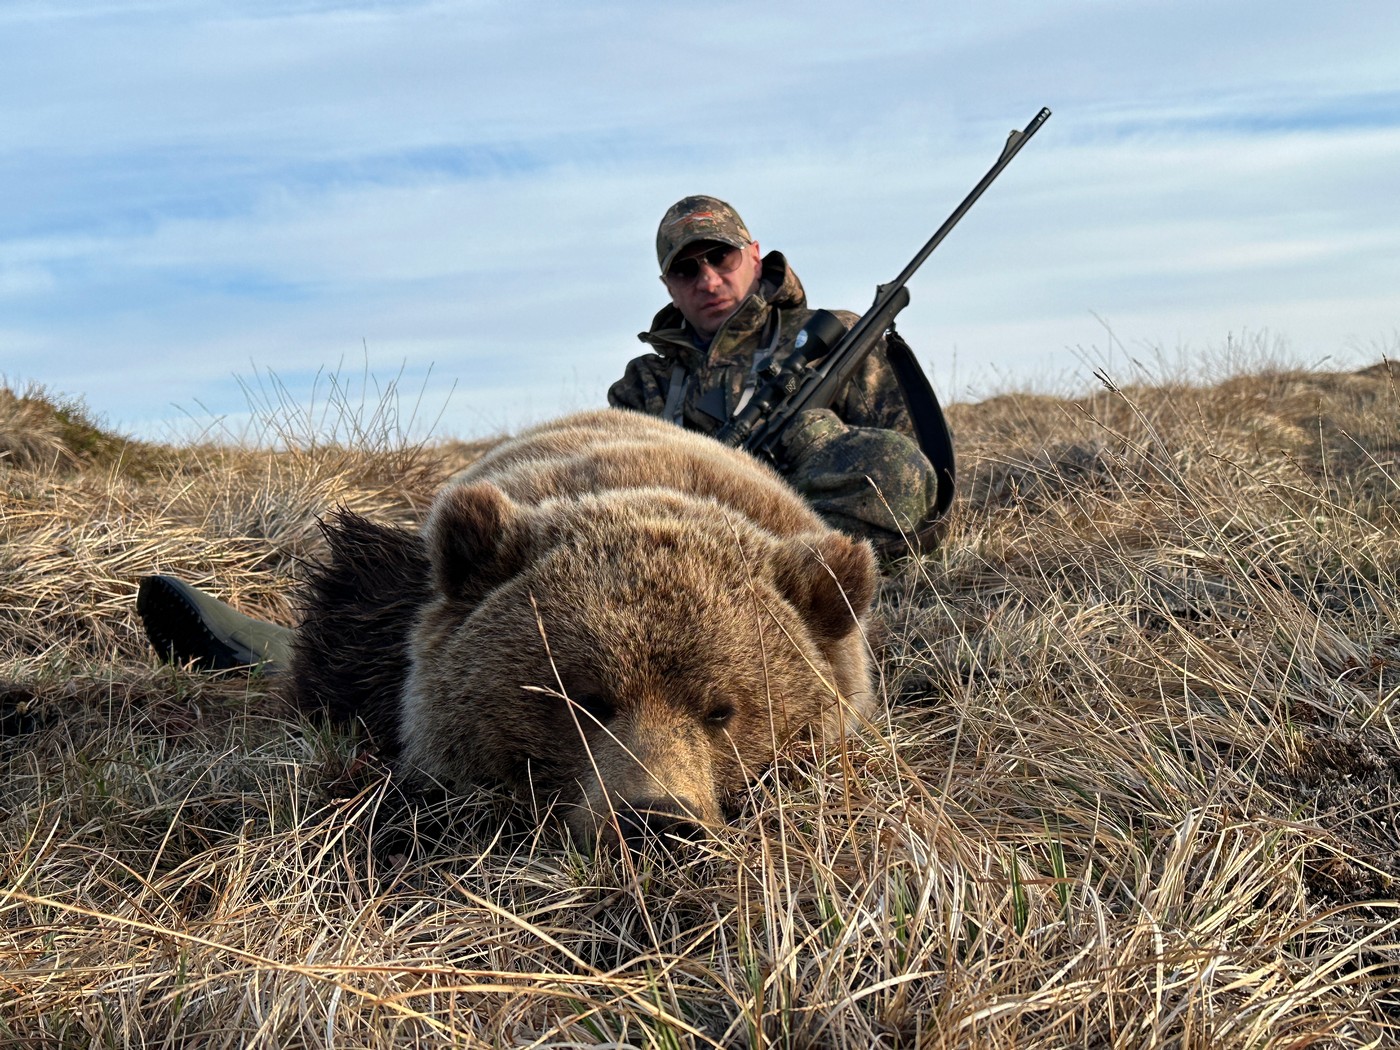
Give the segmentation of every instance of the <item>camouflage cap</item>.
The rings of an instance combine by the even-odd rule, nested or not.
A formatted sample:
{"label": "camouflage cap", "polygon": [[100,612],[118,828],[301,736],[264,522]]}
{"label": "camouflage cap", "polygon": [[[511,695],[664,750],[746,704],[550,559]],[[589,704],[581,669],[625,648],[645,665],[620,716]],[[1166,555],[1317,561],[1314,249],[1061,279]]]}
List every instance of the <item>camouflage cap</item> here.
{"label": "camouflage cap", "polygon": [[731,205],[716,198],[703,195],[686,196],[671,206],[662,218],[657,234],[657,254],[662,274],[666,272],[677,253],[690,244],[700,241],[714,241],[742,248],[754,240],[743,221]]}

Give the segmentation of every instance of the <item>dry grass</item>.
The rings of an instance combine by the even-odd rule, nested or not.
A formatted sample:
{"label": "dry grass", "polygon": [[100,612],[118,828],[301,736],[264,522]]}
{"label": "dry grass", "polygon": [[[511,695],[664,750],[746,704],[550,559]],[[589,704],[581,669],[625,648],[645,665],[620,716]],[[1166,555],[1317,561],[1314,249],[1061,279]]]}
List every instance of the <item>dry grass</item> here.
{"label": "dry grass", "polygon": [[522,807],[492,794],[410,806],[351,737],[286,712],[268,681],[212,678],[155,666],[134,617],[134,583],[150,570],[176,572],[268,617],[291,621],[298,559],[316,552],[315,516],[340,502],[382,520],[415,521],[435,488],[473,449],[415,446],[399,439],[393,412],[357,409],[339,441],[270,403],[265,447],[213,443],[172,449],[119,440],[40,391],[0,394],[0,720],[5,783],[0,799],[0,1044],[19,1046],[477,1046],[1364,1047],[1400,1042],[1400,751],[1394,707],[1400,675],[1400,374],[1383,365],[1358,375],[1258,371],[1200,389],[1181,384],[1106,391],[1079,402],[1015,395],[953,409],[966,481],[957,516],[939,553],[897,565],[883,590],[880,650],[889,716],[840,755],[794,755],[756,784],[740,819],[714,842],[669,865],[583,855]]}

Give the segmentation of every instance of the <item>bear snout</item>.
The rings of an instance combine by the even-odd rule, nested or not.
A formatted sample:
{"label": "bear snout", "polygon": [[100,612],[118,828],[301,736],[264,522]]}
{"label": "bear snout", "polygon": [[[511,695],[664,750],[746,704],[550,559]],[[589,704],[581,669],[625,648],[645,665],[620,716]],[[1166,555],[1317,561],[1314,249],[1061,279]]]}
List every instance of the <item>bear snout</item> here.
{"label": "bear snout", "polygon": [[565,822],[579,841],[615,850],[624,847],[634,853],[641,853],[654,848],[671,849],[683,843],[699,841],[707,835],[707,827],[722,818],[717,804],[705,805],[675,792],[635,798],[624,797],[615,792],[600,792],[583,798],[582,803],[565,810]]}
{"label": "bear snout", "polygon": [[617,830],[623,843],[634,853],[640,853],[657,845],[667,848],[698,840],[704,836],[704,828],[692,815],[690,806],[683,800],[668,798],[636,800],[616,812]]}
{"label": "bear snout", "polygon": [[722,821],[719,777],[726,776],[711,752],[713,742],[700,733],[677,724],[675,717],[659,717],[663,712],[652,711],[650,718],[632,718],[590,743],[590,775],[580,779],[581,805],[565,817],[575,833],[613,847],[625,844],[633,848],[646,841],[700,838],[706,827]]}

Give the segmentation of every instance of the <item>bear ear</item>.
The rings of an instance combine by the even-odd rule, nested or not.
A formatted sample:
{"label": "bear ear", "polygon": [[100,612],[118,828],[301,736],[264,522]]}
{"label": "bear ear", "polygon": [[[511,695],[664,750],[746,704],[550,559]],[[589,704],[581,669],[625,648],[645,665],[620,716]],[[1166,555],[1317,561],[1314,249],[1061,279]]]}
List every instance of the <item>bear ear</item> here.
{"label": "bear ear", "polygon": [[447,597],[472,602],[476,601],[518,572],[524,561],[527,529],[524,513],[507,495],[494,485],[479,483],[449,488],[440,495],[424,528],[436,588]]}
{"label": "bear ear", "polygon": [[868,612],[873,601],[877,582],[877,566],[871,545],[836,532],[817,535],[804,535],[783,541],[772,559],[774,578],[779,590],[797,610],[804,621],[819,639],[833,641],[843,638],[855,628],[858,620]]}

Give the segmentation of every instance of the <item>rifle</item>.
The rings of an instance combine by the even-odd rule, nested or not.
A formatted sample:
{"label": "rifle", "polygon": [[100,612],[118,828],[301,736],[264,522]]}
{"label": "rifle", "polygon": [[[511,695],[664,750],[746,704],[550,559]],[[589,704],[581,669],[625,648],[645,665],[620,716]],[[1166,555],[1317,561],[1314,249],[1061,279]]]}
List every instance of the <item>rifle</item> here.
{"label": "rifle", "polygon": [[[1049,116],[1051,111],[1044,107],[1022,131],[1013,130],[996,162],[893,282],[878,286],[873,306],[848,329],[831,311],[817,310],[796,338],[793,351],[781,366],[771,361],[758,372],[759,385],[746,405],[713,434],[717,440],[776,463],[782,433],[802,410],[829,407],[887,331],[892,331],[895,317],[911,300],[905,284]],[[912,354],[906,348],[889,357],[907,397],[927,398],[931,408],[921,413],[910,404],[920,445],[933,463],[938,477],[938,491],[932,518],[940,517],[952,500],[954,473],[951,441],[933,392]]]}

